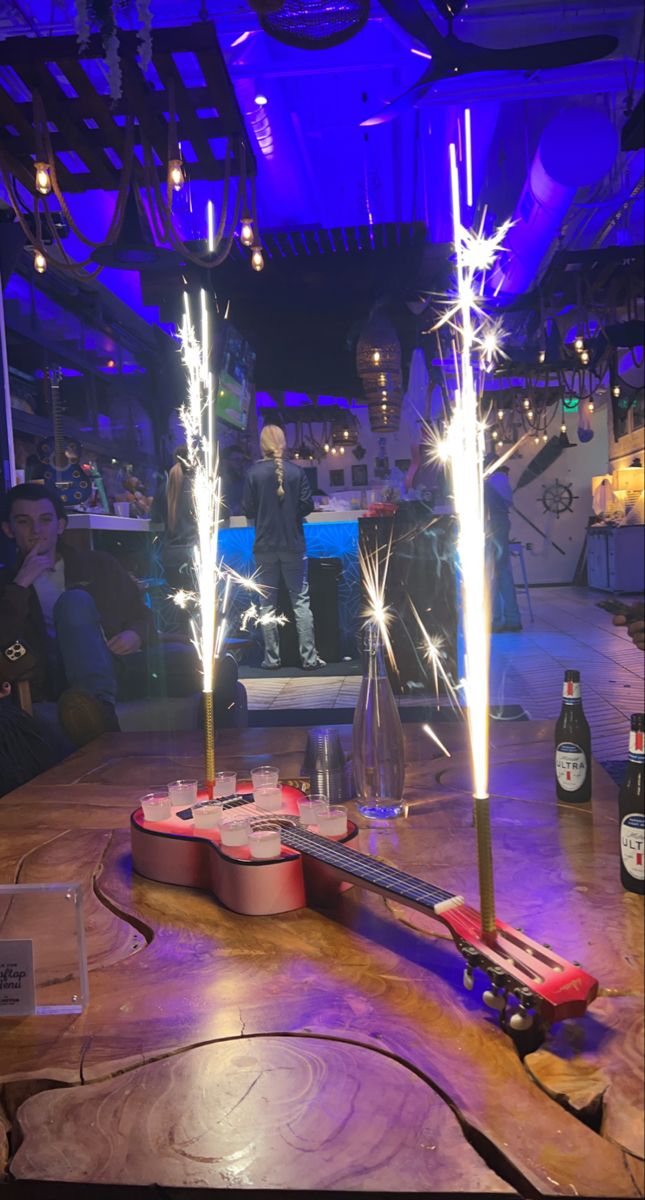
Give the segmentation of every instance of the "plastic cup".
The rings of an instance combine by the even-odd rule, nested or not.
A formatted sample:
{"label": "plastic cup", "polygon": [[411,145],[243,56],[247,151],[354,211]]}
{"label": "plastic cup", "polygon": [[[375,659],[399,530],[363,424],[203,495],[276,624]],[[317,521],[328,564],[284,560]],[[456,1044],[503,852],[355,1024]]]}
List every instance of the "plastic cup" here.
{"label": "plastic cup", "polygon": [[346,810],[340,807],[331,807],[325,814],[321,814],[318,821],[318,830],[321,835],[330,837],[339,836],[344,836],[347,832],[348,827]]}
{"label": "plastic cup", "polygon": [[216,829],[220,827],[223,809],[221,803],[213,801],[201,805],[193,809],[193,816],[194,828],[199,829]]}
{"label": "plastic cup", "polygon": [[236,772],[222,771],[216,773],[214,779],[214,786],[213,799],[229,797],[234,795],[236,791],[237,781],[237,776]]}
{"label": "plastic cup", "polygon": [[143,810],[144,818],[148,821],[153,821],[157,822],[166,820],[171,817],[171,804],[167,795],[158,793],[151,793],[141,798],[140,804]]}
{"label": "plastic cup", "polygon": [[276,787],[278,783],[278,769],[267,765],[263,765],[251,771],[251,779],[254,792],[261,788]]}
{"label": "plastic cup", "polygon": [[317,795],[311,795],[298,801],[300,823],[306,827],[318,827],[319,819],[329,811],[329,803],[327,797],[319,794]]}
{"label": "plastic cup", "polygon": [[168,797],[171,805],[177,807],[184,807],[191,806],[196,803],[198,785],[197,780],[176,780],[167,785]]}
{"label": "plastic cup", "polygon": [[274,859],[280,857],[281,841],[281,828],[279,823],[266,820],[252,822],[248,837],[248,844],[251,857],[257,859]]}
{"label": "plastic cup", "polygon": [[278,786],[256,788],[254,792],[254,800],[257,807],[268,812],[275,812],[279,811],[282,805],[282,789]]}
{"label": "plastic cup", "polygon": [[250,822],[248,817],[229,817],[222,820],[220,828],[221,844],[225,847],[243,847],[248,845],[250,826]]}

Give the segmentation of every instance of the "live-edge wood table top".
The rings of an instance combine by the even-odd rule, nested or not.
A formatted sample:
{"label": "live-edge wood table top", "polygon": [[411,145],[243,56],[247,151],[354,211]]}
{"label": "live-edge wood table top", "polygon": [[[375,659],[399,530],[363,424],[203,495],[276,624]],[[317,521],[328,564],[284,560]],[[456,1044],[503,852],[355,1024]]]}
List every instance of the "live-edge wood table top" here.
{"label": "live-edge wood table top", "polygon": [[[245,917],[226,911],[208,894],[147,881],[131,873],[128,818],[142,791],[202,772],[199,735],[108,734],[1,801],[0,881],[84,881],[91,1000],[84,1015],[0,1020],[0,1125],[12,1130],[6,1146],[9,1179],[81,1181],[104,1184],[335,1190],[631,1196],[643,1195],[643,899],[623,891],[619,878],[616,786],[596,764],[592,805],[557,805],[554,796],[551,722],[493,724],[491,802],[498,915],[599,977],[601,994],[584,1017],[555,1026],[543,1047],[522,1059],[481,999],[482,983],[469,993],[462,986],[463,962],[444,927],[412,910],[352,887],[330,911],[301,910],[273,917]],[[441,757],[418,726],[406,726],[406,817],[390,823],[359,820],[360,849],[478,903],[475,845],[463,727],[442,726],[453,758]],[[252,766],[271,758],[285,779],[300,775],[306,729],[226,731],[218,735],[218,762],[247,777]]]}

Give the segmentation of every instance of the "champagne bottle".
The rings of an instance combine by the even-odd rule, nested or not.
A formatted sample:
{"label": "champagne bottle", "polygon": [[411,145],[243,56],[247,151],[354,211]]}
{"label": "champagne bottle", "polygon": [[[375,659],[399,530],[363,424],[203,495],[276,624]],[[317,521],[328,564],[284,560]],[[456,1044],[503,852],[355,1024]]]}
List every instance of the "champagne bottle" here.
{"label": "champagne bottle", "polygon": [[576,670],[565,670],[562,707],[555,729],[555,759],[556,789],[558,800],[570,803],[580,803],[589,801],[591,797],[591,739],[589,726],[583,711],[580,684],[580,672]]}
{"label": "champagne bottle", "polygon": [[619,808],[621,875],[622,886],[627,890],[641,895],[645,893],[645,868],[644,864],[645,846],[645,713],[632,714],[629,744],[629,758],[626,777],[619,793]]}

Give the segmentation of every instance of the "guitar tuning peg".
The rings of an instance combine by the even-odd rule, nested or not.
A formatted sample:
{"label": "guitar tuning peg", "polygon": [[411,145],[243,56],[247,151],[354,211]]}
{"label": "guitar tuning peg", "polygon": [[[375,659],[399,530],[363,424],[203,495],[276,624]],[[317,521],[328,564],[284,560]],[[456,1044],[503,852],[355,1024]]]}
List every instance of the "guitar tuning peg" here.
{"label": "guitar tuning peg", "polygon": [[509,1024],[512,1029],[516,1031],[523,1031],[529,1029],[533,1023],[534,1017],[527,1009],[520,1005],[518,1009],[510,1018]]}
{"label": "guitar tuning peg", "polygon": [[490,1008],[501,1012],[506,1007],[506,998],[505,994],[496,990],[491,990],[487,989],[483,994],[482,998],[485,1004]]}
{"label": "guitar tuning peg", "polygon": [[473,973],[470,967],[466,967],[463,974],[463,985],[466,990],[473,990],[474,984],[474,978]]}

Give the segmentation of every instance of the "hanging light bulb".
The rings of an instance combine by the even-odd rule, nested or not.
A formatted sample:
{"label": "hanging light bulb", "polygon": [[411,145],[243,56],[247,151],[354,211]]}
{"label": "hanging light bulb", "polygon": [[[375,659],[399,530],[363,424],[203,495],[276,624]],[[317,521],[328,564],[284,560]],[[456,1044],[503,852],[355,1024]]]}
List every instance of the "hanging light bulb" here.
{"label": "hanging light bulb", "polygon": [[539,351],[538,356],[538,361],[541,365],[545,362],[546,355],[546,351],[542,349],[542,350]]}
{"label": "hanging light bulb", "polygon": [[382,411],[387,411],[387,402],[386,404],[385,402],[381,404],[381,407]]}
{"label": "hanging light bulb", "polygon": [[534,416],[534,413],[532,409],[527,410],[527,416],[529,420],[532,420]]}
{"label": "hanging light bulb", "polygon": [[179,158],[169,159],[168,166],[168,184],[176,191],[180,191],[184,185],[185,181],[185,176],[181,160]]}
{"label": "hanging light bulb", "polygon": [[323,449],[325,453],[329,453],[330,449],[330,444],[326,441],[323,446]]}
{"label": "hanging light bulb", "polygon": [[336,455],[338,452],[336,447],[332,445],[331,452],[332,455]]}
{"label": "hanging light bulb", "polygon": [[263,270],[264,266],[264,261],[261,246],[256,243],[253,247],[251,255],[251,265],[254,270],[258,272]]}
{"label": "hanging light bulb", "polygon": [[540,439],[538,435],[536,435],[534,439],[535,444],[539,444]]}
{"label": "hanging light bulb", "polygon": [[530,400],[526,397],[523,402],[523,406],[527,411],[530,407]]}
{"label": "hanging light bulb", "polygon": [[615,384],[612,388],[612,394],[615,398],[619,398],[621,394],[621,389],[619,385]]}
{"label": "hanging light bulb", "polygon": [[37,251],[34,256],[34,268],[38,274],[43,274],[47,269],[47,260],[44,254],[39,251]]}
{"label": "hanging light bulb", "polygon": [[497,415],[498,420],[503,420],[504,414],[503,410],[498,408]]}
{"label": "hanging light bulb", "polygon": [[588,406],[588,410],[591,414],[592,413],[594,412],[595,406],[593,401],[589,401]]}
{"label": "hanging light bulb", "polygon": [[380,361],[381,357],[380,352],[379,350],[375,350],[372,355],[372,361],[377,365]]}
{"label": "hanging light bulb", "polygon": [[545,431],[542,436],[542,440],[545,442],[549,441],[548,440],[548,435],[546,431]]}
{"label": "hanging light bulb", "polygon": [[589,353],[586,349],[581,352],[580,357],[581,362],[585,365],[589,364],[590,357]]}
{"label": "hanging light bulb", "polygon": [[584,340],[581,336],[577,336],[574,342],[574,347],[577,353],[581,353],[584,349]]}
{"label": "hanging light bulb", "polygon": [[349,437],[349,433],[348,429],[344,429],[343,432],[343,437],[346,441]]}
{"label": "hanging light bulb", "polygon": [[253,230],[252,218],[247,214],[242,216],[240,224],[240,242],[245,246],[251,246],[253,242],[254,231]]}
{"label": "hanging light bulb", "polygon": [[497,430],[493,429],[491,434],[492,438],[494,441],[498,439],[498,434]]}
{"label": "hanging light bulb", "polygon": [[50,173],[50,168],[48,163],[40,161],[34,164],[35,174],[35,182],[36,190],[42,195],[47,195],[51,192],[52,188]]}
{"label": "hanging light bulb", "polygon": [[562,435],[567,433],[567,427],[565,422],[563,421],[560,427],[560,431]]}

